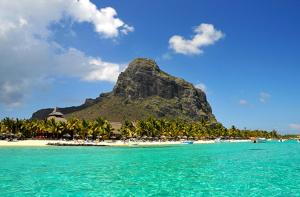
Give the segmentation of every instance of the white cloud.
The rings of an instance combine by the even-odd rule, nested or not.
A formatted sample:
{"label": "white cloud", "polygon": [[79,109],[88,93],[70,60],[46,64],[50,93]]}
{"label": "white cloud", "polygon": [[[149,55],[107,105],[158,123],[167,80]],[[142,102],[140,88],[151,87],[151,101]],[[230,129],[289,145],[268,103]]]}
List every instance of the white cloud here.
{"label": "white cloud", "polygon": [[[85,81],[104,81],[115,82],[124,65],[104,61],[99,58],[91,57],[86,56],[83,52],[73,48],[71,48],[63,53],[57,58],[55,63],[56,67],[54,67],[54,72],[63,75],[78,77]],[[69,66],[72,65],[72,67]]]}
{"label": "white cloud", "polygon": [[101,34],[105,37],[116,37],[118,36],[120,31],[125,34],[129,34],[127,33],[130,32],[135,31],[133,27],[126,24],[120,19],[116,18],[117,14],[116,10],[114,8],[110,7],[103,8],[98,10],[96,6],[88,0],[81,0],[79,1],[72,1],[70,5],[68,10],[70,14],[70,15],[74,16],[72,17],[79,22],[89,22],[93,24],[95,28],[95,31]]}
{"label": "white cloud", "polygon": [[115,81],[121,69],[122,65],[115,63],[103,61],[100,57],[92,57],[88,56],[83,52],[73,48],[64,48],[58,43],[51,41],[53,33],[50,27],[53,23],[63,22],[66,17],[75,22],[87,22],[93,24],[97,33],[103,37],[108,38],[118,37],[121,33],[126,34],[134,29],[130,26],[126,24],[120,19],[116,17],[117,13],[114,9],[110,7],[99,9],[92,3],[88,0],[36,0],[33,4],[31,0],[14,1],[8,0],[0,0],[0,68],[0,103],[9,106],[19,106],[23,100],[31,91],[34,87],[44,82],[46,78],[63,75],[75,77],[88,81]]}
{"label": "white cloud", "polygon": [[300,124],[294,123],[290,124],[289,125],[290,129],[295,130],[299,130],[300,132]]}
{"label": "white cloud", "polygon": [[207,91],[207,86],[203,83],[198,83],[200,84],[196,84],[195,87],[201,90],[206,93]]}
{"label": "white cloud", "polygon": [[259,101],[263,103],[265,103],[270,99],[271,95],[269,93],[265,92],[261,92],[259,96]]}
{"label": "white cloud", "polygon": [[199,54],[203,53],[203,47],[208,46],[213,44],[217,41],[221,39],[225,35],[220,31],[215,29],[213,25],[211,24],[207,24],[203,23],[199,25],[199,26],[195,28],[194,32],[197,33],[191,38],[193,39],[186,39],[181,36],[177,35],[172,36],[169,40],[169,47],[175,51],[177,53],[183,54],[186,55],[192,55]]}
{"label": "white cloud", "polygon": [[99,9],[89,0],[39,0],[32,3],[32,0],[13,1],[9,0],[1,0],[0,5],[0,20],[1,24],[0,31],[0,35],[5,33],[21,25],[27,25],[36,33],[40,35],[49,33],[48,27],[51,23],[60,21],[63,18],[68,17],[77,23],[86,22],[93,24],[96,32],[100,34],[101,36],[109,38],[117,37],[121,33],[128,34],[126,33],[134,31],[134,28],[125,23],[119,18],[117,18],[117,13],[115,9],[111,7],[108,7]]}
{"label": "white cloud", "polygon": [[240,105],[247,105],[248,103],[248,101],[244,99],[240,99],[239,102]]}
{"label": "white cloud", "polygon": [[130,26],[126,24],[124,24],[123,28],[121,30],[122,33],[126,35],[130,32],[133,32],[134,31],[134,27],[132,26]]}
{"label": "white cloud", "polygon": [[100,80],[111,81],[113,82],[117,80],[118,76],[121,71],[120,65],[118,64],[108,62],[104,62],[100,59],[93,59],[88,63],[91,65],[92,65],[90,72],[84,77],[85,80],[90,81],[98,81]]}

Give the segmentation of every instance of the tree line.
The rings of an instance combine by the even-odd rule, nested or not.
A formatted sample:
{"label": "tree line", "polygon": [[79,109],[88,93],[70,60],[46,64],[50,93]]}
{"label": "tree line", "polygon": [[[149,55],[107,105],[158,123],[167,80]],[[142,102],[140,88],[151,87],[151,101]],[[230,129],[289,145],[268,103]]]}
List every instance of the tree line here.
{"label": "tree line", "polygon": [[82,120],[75,118],[68,119],[66,122],[60,122],[53,119],[49,120],[36,120],[26,119],[22,120],[18,119],[5,118],[0,121],[0,138],[17,138],[22,139],[35,138],[58,139],[64,138],[77,139],[126,139],[133,138],[149,140],[165,139],[166,140],[191,139],[213,139],[217,138],[232,139],[248,139],[252,137],[277,138],[282,137],[274,130],[270,132],[261,130],[257,130],[239,129],[234,126],[230,128],[225,128],[221,123],[212,123],[204,120],[195,122],[190,122],[178,119],[172,120],[150,118],[133,122],[129,121],[124,121],[119,129],[114,130],[110,122],[102,117],[100,117],[95,120]]}

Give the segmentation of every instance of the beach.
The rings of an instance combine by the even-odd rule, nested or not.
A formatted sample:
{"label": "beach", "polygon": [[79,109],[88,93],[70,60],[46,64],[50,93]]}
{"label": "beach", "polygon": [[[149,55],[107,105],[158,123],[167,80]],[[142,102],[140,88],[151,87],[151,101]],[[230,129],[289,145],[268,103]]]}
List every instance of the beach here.
{"label": "beach", "polygon": [[[54,144],[60,145],[58,144],[65,145],[70,145],[70,146],[74,145],[78,145],[78,146],[86,144],[86,145],[105,146],[139,146],[137,145],[144,146],[150,146],[171,145],[175,145],[182,144],[182,141],[136,141],[126,142],[119,140],[113,141],[109,140],[105,141],[97,142],[90,143],[92,142],[76,141],[52,140],[26,140],[12,141],[0,140],[0,147],[15,147],[13,146],[22,147],[36,147],[49,146],[49,144],[55,145]],[[193,141],[194,144],[207,144],[218,143],[213,140],[196,140],[198,141]],[[221,142],[229,143],[233,143],[250,142],[250,140],[225,140]]]}
{"label": "beach", "polygon": [[23,147],[21,146],[28,147],[36,147],[47,146],[48,143],[55,143],[60,141],[58,140],[26,140],[12,141],[0,140],[0,147],[9,147],[18,146],[19,148],[19,146]]}

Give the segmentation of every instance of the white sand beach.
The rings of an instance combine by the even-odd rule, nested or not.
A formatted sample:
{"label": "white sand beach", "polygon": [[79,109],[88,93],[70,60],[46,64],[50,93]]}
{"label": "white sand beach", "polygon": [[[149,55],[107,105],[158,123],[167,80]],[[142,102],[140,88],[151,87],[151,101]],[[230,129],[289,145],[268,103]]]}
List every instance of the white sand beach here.
{"label": "white sand beach", "polygon": [[[9,142],[4,140],[0,140],[0,147],[23,147],[34,147],[49,146],[48,143],[55,144],[55,143],[62,144],[68,144],[73,145],[86,143],[87,144],[91,144],[101,146],[149,146],[170,145],[178,145],[183,143],[180,141],[155,141],[151,142],[147,141],[145,142],[141,141],[133,142],[126,142],[118,140],[116,141],[109,141],[111,140],[94,143],[89,143],[81,141],[73,141],[53,140],[25,140],[13,141]],[[208,144],[217,143],[213,140],[199,140],[192,143],[197,144]],[[250,142],[250,140],[228,140],[221,142],[224,143],[229,143],[246,142]]]}
{"label": "white sand beach", "polygon": [[0,140],[0,147],[19,146],[27,146],[31,147],[30,146],[34,147],[43,146],[47,146],[48,143],[55,143],[60,141],[58,140],[26,140],[12,141]]}

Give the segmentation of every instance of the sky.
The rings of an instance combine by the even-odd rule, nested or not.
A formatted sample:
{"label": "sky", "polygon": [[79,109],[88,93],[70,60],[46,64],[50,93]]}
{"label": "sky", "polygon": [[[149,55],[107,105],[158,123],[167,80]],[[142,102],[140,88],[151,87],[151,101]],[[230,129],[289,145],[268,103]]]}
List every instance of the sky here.
{"label": "sky", "polygon": [[278,130],[282,133],[300,133],[300,36],[300,2],[296,0],[277,1],[257,0],[246,1],[234,0],[230,1],[204,0],[154,0],[150,1],[142,0],[121,1],[117,0],[22,0],[18,1],[0,0],[0,117],[30,118],[32,113],[40,108],[74,106],[82,104],[86,98],[96,98],[100,93],[111,91],[120,72],[124,70],[129,62],[138,57],[145,57],[153,59],[158,63],[161,69],[175,76],[183,78],[206,92],[208,100],[218,121],[228,127],[234,125],[240,128]]}

